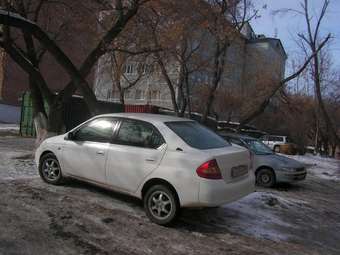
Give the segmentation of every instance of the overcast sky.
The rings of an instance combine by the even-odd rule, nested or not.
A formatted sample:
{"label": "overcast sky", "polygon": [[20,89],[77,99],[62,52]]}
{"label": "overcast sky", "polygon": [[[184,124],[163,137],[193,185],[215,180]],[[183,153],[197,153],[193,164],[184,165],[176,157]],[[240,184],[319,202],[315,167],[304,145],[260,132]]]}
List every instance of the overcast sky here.
{"label": "overcast sky", "polygon": [[[296,9],[301,8],[299,4],[301,0],[254,0],[254,2],[259,8],[267,4],[267,9],[261,9],[261,17],[251,22],[256,34],[264,34],[268,37],[274,37],[276,32],[279,39],[281,39],[284,46],[288,54],[291,55],[300,49],[294,41],[297,37],[297,33],[300,32],[305,31],[305,23],[302,16],[291,14],[273,16],[271,11],[283,8],[289,8]],[[340,70],[340,0],[331,0],[327,15],[324,20],[322,28],[323,34],[332,33],[333,37],[335,37],[332,41],[330,47],[333,61]],[[324,0],[309,0],[310,4],[311,14],[319,14]]]}

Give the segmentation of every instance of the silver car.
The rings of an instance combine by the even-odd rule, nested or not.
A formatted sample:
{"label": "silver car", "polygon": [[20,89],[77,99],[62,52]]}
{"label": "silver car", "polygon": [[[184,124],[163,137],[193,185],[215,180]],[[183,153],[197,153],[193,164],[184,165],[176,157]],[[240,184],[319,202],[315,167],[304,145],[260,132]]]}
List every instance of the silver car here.
{"label": "silver car", "polygon": [[294,182],[304,180],[306,177],[306,171],[305,166],[301,163],[295,160],[276,154],[267,146],[259,140],[251,137],[242,135],[234,134],[230,134],[222,132],[218,134],[230,142],[237,145],[248,148],[251,152],[253,156],[253,168],[255,171],[256,178],[256,182],[259,186],[270,187],[274,186],[277,182]]}

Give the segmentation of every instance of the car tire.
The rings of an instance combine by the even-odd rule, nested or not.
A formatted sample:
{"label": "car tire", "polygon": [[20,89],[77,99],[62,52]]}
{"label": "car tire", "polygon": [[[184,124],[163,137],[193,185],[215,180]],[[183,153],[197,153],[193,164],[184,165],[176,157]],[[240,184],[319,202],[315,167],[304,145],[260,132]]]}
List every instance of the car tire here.
{"label": "car tire", "polygon": [[61,168],[58,160],[56,156],[52,153],[48,153],[44,155],[40,158],[39,165],[39,173],[42,180],[49,184],[58,185],[62,184],[63,178]]}
{"label": "car tire", "polygon": [[171,190],[168,186],[160,184],[162,185],[155,185],[150,187],[147,191],[143,199],[145,212],[149,219],[153,222],[160,225],[167,226],[171,225],[176,219],[179,213],[180,209],[179,201],[175,192]]}
{"label": "car tire", "polygon": [[274,148],[274,152],[279,153],[280,153],[280,146],[278,145],[277,144]]}
{"label": "car tire", "polygon": [[266,168],[265,168],[258,170],[256,173],[256,181],[257,185],[268,188],[273,187],[276,183],[276,179],[275,174],[272,169]]}

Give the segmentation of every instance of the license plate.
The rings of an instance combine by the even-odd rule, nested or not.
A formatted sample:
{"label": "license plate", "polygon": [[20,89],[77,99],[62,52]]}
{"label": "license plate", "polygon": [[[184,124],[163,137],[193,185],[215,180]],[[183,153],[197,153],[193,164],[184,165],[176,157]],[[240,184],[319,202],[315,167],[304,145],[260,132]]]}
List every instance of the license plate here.
{"label": "license plate", "polygon": [[248,166],[244,165],[239,165],[241,166],[236,166],[231,168],[231,177],[234,178],[242,176],[248,173]]}

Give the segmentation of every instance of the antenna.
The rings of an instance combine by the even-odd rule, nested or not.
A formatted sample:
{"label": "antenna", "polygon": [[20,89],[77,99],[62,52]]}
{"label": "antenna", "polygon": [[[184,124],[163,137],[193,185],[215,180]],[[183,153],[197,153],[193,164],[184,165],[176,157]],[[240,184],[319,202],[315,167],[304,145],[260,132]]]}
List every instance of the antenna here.
{"label": "antenna", "polygon": [[274,38],[277,38],[278,36],[278,28],[276,27],[274,31]]}

